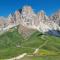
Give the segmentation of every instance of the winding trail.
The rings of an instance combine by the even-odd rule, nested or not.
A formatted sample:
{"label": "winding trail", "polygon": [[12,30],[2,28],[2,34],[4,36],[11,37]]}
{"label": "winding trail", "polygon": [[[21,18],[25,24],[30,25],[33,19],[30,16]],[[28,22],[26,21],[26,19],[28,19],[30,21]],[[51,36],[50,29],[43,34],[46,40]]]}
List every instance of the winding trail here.
{"label": "winding trail", "polygon": [[34,54],[36,54],[39,50],[41,48],[47,44],[48,40],[45,41],[45,42],[36,49],[35,50],[33,53]]}
{"label": "winding trail", "polygon": [[23,57],[27,55],[27,53],[23,53],[23,54],[16,57],[9,59],[5,59],[8,60],[19,60],[23,58]]}

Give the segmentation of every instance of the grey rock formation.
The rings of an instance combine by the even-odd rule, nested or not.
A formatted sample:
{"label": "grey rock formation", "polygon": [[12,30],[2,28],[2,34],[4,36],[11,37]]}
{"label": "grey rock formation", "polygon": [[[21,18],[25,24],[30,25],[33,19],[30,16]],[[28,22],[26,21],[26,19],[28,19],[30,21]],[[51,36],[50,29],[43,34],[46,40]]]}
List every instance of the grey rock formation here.
{"label": "grey rock formation", "polygon": [[[32,30],[37,30],[44,33],[44,34],[45,32],[52,31],[53,33],[57,34],[56,29],[57,31],[60,31],[60,11],[57,12],[53,15],[49,17],[49,16],[46,15],[46,13],[42,10],[36,14],[34,11],[31,6],[24,6],[23,8],[16,11],[14,14],[11,14],[8,16],[6,24],[7,26],[16,24],[15,25],[19,25],[20,26],[19,28],[21,30],[21,32],[23,32],[23,30],[26,30],[28,32],[24,33],[25,35],[28,35],[28,33],[30,33],[30,28],[32,32]],[[22,28],[23,30],[21,30]],[[20,27],[22,27],[20,28]],[[55,30],[55,31],[54,30]],[[29,31],[29,32],[28,31]],[[55,32],[56,32],[56,33]],[[30,35],[30,34],[29,35]]]}

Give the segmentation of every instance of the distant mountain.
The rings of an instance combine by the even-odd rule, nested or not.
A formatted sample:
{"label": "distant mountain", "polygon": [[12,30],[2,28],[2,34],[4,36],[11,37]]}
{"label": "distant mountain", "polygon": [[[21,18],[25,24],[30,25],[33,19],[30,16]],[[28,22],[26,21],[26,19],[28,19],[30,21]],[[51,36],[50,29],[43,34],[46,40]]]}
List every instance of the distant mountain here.
{"label": "distant mountain", "polygon": [[54,22],[60,26],[60,10],[59,10],[51,16],[50,15],[50,19],[54,21]]}
{"label": "distant mountain", "polygon": [[[22,27],[24,30],[27,28],[30,33],[29,29],[32,29],[32,30],[34,29],[39,31],[43,33],[48,32],[48,31],[52,31],[53,34],[59,33],[57,31],[60,31],[60,11],[56,12],[55,14],[49,17],[49,16],[46,15],[46,13],[42,10],[39,12],[37,14],[33,11],[33,9],[31,8],[31,6],[24,6],[22,9],[19,9],[19,10],[15,11],[15,13],[14,14],[11,14],[7,17],[7,19],[6,19],[7,21],[5,23],[6,26],[9,26],[9,25],[19,24],[20,26],[24,26],[24,27]],[[20,27],[19,29],[21,29]],[[58,36],[59,34],[57,34]],[[26,27],[26,28],[23,28]],[[22,31],[22,30],[19,30]],[[27,32],[26,32],[27,33]],[[56,33],[55,32],[56,32]]]}
{"label": "distant mountain", "polygon": [[6,26],[7,18],[6,18],[2,16],[0,18],[0,28],[2,28]]}

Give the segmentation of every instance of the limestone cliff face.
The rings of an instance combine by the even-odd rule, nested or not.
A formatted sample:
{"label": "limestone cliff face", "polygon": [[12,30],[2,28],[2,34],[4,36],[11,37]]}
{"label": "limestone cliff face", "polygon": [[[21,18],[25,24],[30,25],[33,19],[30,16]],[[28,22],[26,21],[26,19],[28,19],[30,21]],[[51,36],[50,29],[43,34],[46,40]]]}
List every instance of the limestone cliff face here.
{"label": "limestone cliff face", "polygon": [[60,23],[60,13],[58,12],[59,13],[55,13],[55,15],[48,17],[44,11],[42,10],[36,14],[30,6],[24,6],[21,10],[17,10],[14,14],[10,14],[8,17],[8,22],[7,23],[8,25],[15,24],[19,24],[24,26],[28,28],[35,29],[40,30],[38,29],[44,30],[44,32],[49,30],[50,28],[50,30],[54,29],[52,30],[56,29],[55,30],[59,29]]}
{"label": "limestone cliff face", "polygon": [[6,22],[7,18],[3,17],[0,17],[0,28],[4,28],[6,26]]}
{"label": "limestone cliff face", "polygon": [[50,15],[50,19],[60,26],[60,10],[58,11],[51,16]]}
{"label": "limestone cliff face", "polygon": [[7,25],[13,25],[15,22],[14,15],[10,14],[8,17]]}
{"label": "limestone cliff face", "polygon": [[[35,30],[38,30],[38,31],[45,33],[45,32],[48,32],[48,31],[59,30],[60,29],[58,24],[54,22],[52,19],[50,20],[50,18],[46,15],[46,13],[42,10],[40,12],[38,12],[38,14],[35,14],[33,10],[30,6],[24,6],[21,13],[20,24],[21,25],[25,27],[22,27],[21,29],[23,28],[23,30],[20,30],[22,33],[24,29],[24,32],[27,32],[22,35],[27,34],[25,35],[26,36],[26,35],[31,35],[27,33],[30,32],[31,30],[35,29]],[[30,29],[32,29],[30,30]],[[26,31],[25,30],[26,30]]]}
{"label": "limestone cliff face", "polygon": [[20,21],[19,25],[20,23],[18,31],[19,31],[22,35],[23,36],[26,38],[30,36],[33,32],[37,30],[35,27],[37,22],[37,16],[34,12],[30,6],[24,6],[22,10],[21,14],[20,18],[21,16]]}
{"label": "limestone cliff face", "polygon": [[21,22],[22,24],[21,19],[21,13],[18,11],[16,11],[15,14],[15,18],[16,24],[19,24]]}
{"label": "limestone cliff face", "polygon": [[[6,24],[7,26],[16,24],[15,25],[19,25],[19,29],[18,29],[24,35],[27,36],[27,35],[30,35],[30,34],[32,30],[34,31],[34,30],[37,30],[44,33],[49,31],[57,30],[60,31],[60,11],[57,12],[55,14],[49,17],[49,16],[46,15],[46,13],[42,10],[36,14],[34,11],[31,6],[24,6],[22,9],[19,9],[19,10],[15,11],[15,13],[14,14],[11,14],[8,16],[8,18],[7,18],[7,23]],[[20,30],[19,29],[20,29]],[[23,33],[24,33],[24,34]],[[29,33],[29,34],[28,34]]]}
{"label": "limestone cliff face", "polygon": [[22,10],[22,25],[26,26],[27,27],[34,28],[34,27],[36,24],[37,20],[37,16],[34,12],[32,8],[29,6],[24,6]]}
{"label": "limestone cliff face", "polygon": [[24,38],[25,39],[31,36],[36,30],[36,29],[27,28],[26,26],[20,25],[19,24],[18,31]]}
{"label": "limestone cliff face", "polygon": [[38,15],[39,25],[38,26],[38,30],[42,32],[46,32],[50,30],[55,30],[59,29],[59,25],[57,24],[52,20],[50,20],[50,19],[43,10],[39,12]]}

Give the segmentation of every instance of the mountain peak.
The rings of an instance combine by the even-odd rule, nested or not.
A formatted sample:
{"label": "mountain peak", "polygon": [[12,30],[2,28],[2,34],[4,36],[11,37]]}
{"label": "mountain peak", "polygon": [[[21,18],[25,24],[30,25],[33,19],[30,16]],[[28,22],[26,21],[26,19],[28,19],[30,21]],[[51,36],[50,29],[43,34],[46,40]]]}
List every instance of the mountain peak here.
{"label": "mountain peak", "polygon": [[[35,13],[31,6],[24,6],[22,9],[18,10],[13,14],[10,14],[7,19],[8,19],[8,26],[11,25],[15,24],[19,24],[27,28],[31,29],[35,29],[41,31],[41,29],[44,33],[45,32],[49,30],[53,30],[56,29],[54,30],[60,29],[59,26],[60,28],[60,18],[57,16],[60,16],[59,14],[60,14],[60,13],[57,14],[53,16],[52,17],[52,18],[47,16],[44,11],[45,10],[40,10],[42,11],[38,12],[38,14]],[[59,10],[59,12],[60,12],[60,11]]]}

